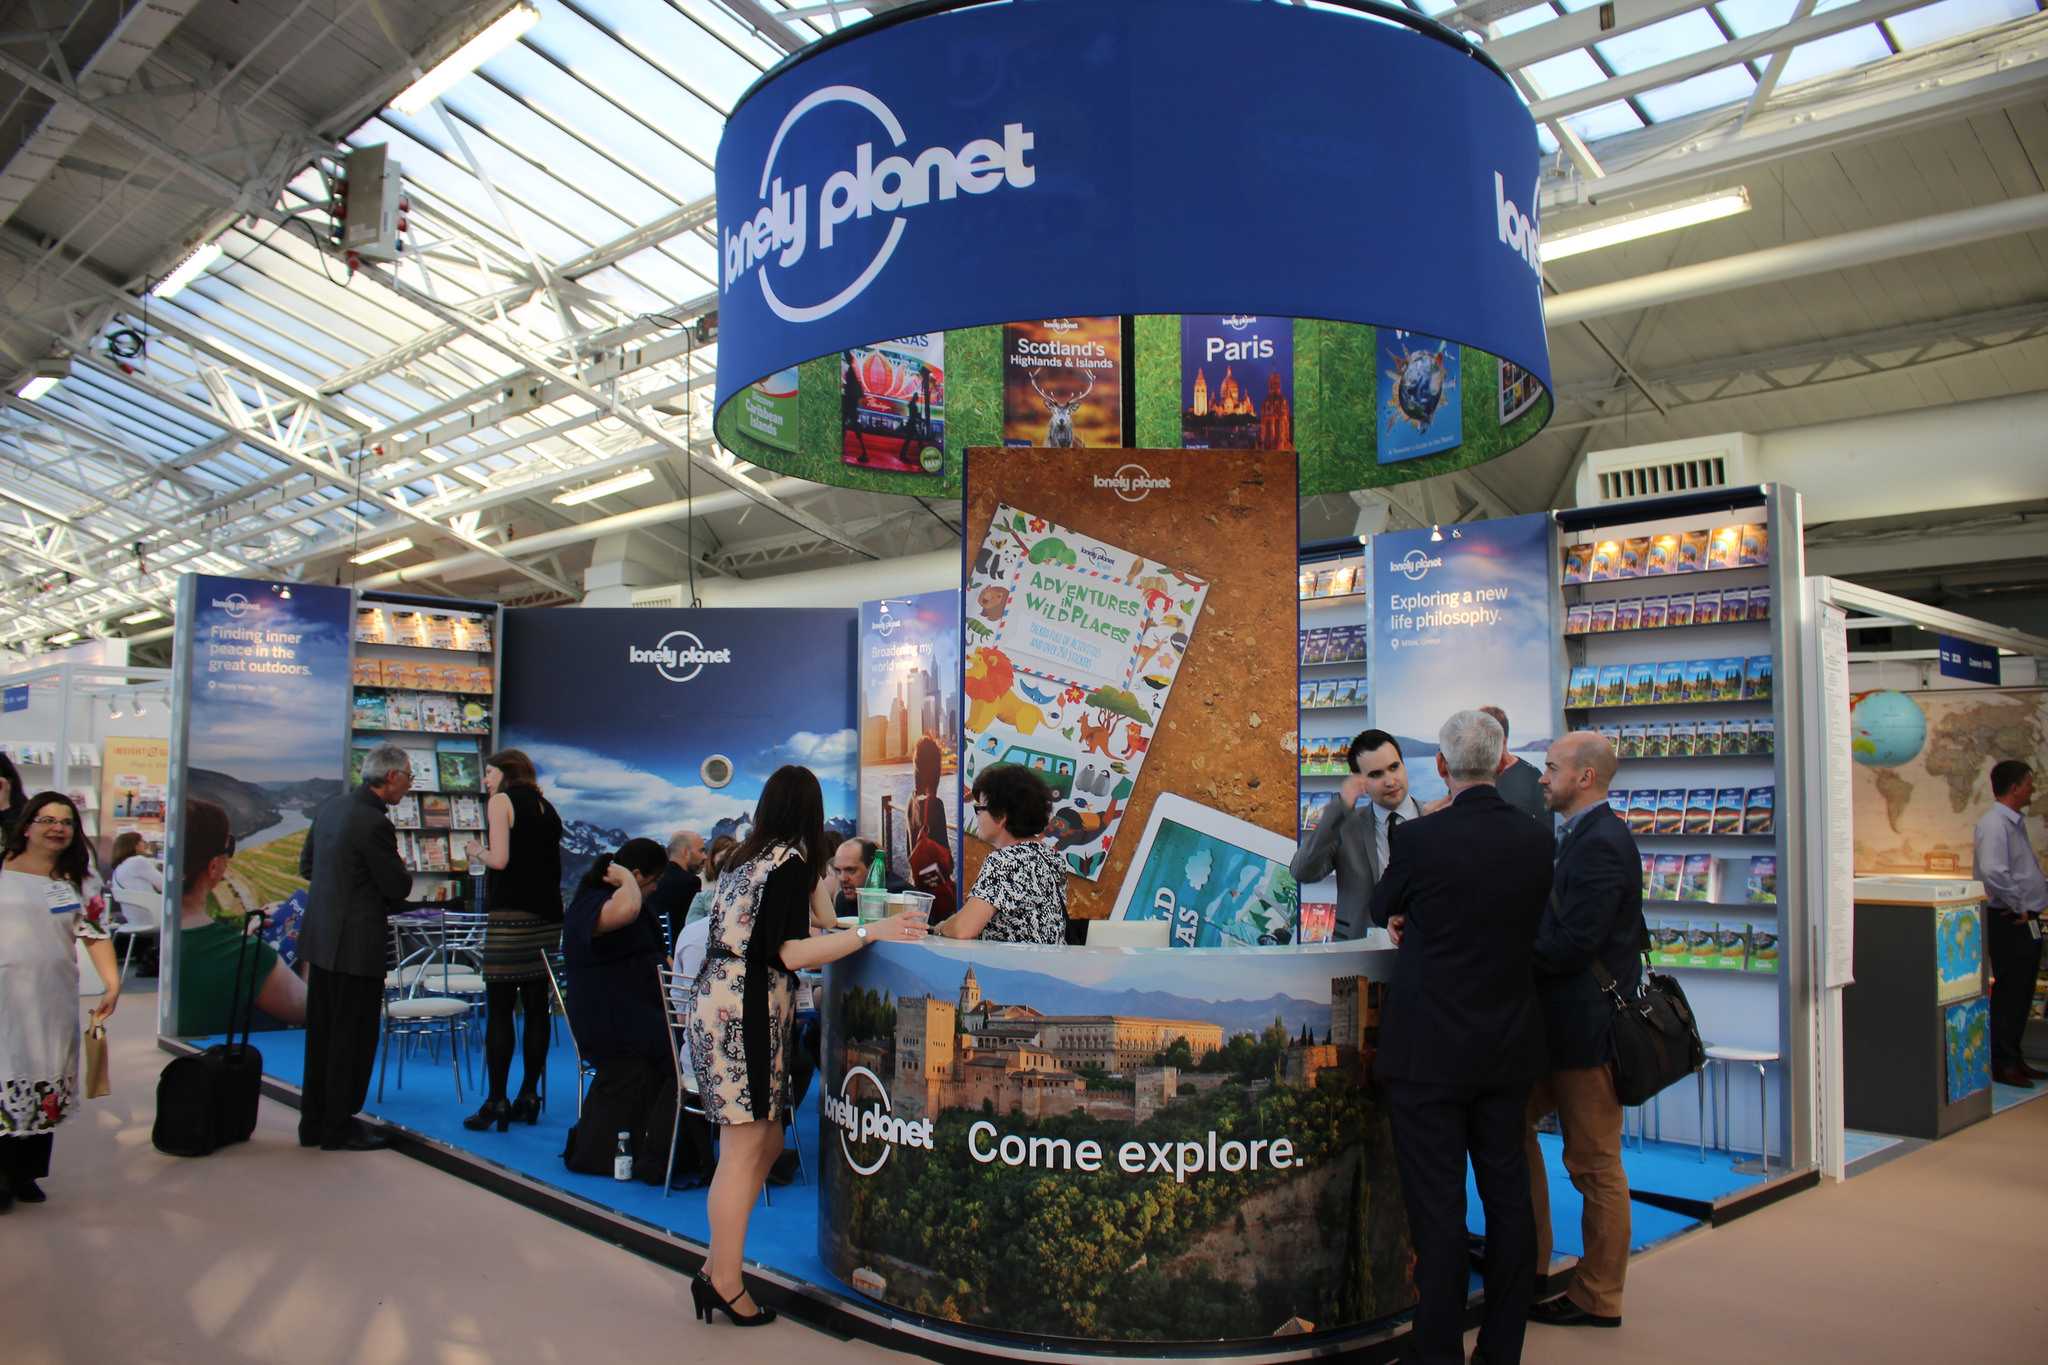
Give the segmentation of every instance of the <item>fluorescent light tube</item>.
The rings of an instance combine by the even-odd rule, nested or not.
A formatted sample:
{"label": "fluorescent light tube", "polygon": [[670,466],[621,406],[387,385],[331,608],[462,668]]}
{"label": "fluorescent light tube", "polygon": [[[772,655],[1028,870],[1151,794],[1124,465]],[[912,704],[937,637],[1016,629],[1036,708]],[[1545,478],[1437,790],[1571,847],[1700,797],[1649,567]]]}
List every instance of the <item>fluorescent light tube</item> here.
{"label": "fluorescent light tube", "polygon": [[66,645],[82,638],[79,632],[71,629],[49,637],[49,642],[53,645]]}
{"label": "fluorescent light tube", "polygon": [[1545,263],[1746,212],[1751,208],[1747,187],[1737,187],[1600,222],[1541,239],[1538,256]]}
{"label": "fluorescent light tube", "polygon": [[161,610],[154,608],[149,608],[128,616],[121,618],[123,624],[136,625],[143,624],[163,618],[164,614]]}
{"label": "fluorescent light tube", "polygon": [[408,115],[419,113],[464,77],[508,46],[540,20],[540,13],[533,5],[521,0],[398,95],[392,102],[393,109]]}
{"label": "fluorescent light tube", "polygon": [[645,485],[653,481],[656,475],[652,469],[642,468],[556,495],[551,501],[559,505],[574,506]]}
{"label": "fluorescent light tube", "polygon": [[360,565],[376,562],[411,549],[414,543],[410,538],[402,537],[398,539],[359,553],[351,557],[351,562]]}
{"label": "fluorescent light tube", "polygon": [[70,362],[62,357],[52,356],[35,361],[23,372],[16,390],[17,395],[30,402],[40,399],[70,375]]}
{"label": "fluorescent light tube", "polygon": [[223,251],[218,242],[205,242],[186,257],[165,276],[147,291],[148,296],[160,300],[169,300],[203,274],[222,257]]}
{"label": "fluorescent light tube", "polygon": [[18,391],[18,395],[25,400],[34,401],[41,398],[57,386],[61,381],[55,377],[45,376],[37,376],[24,383]]}

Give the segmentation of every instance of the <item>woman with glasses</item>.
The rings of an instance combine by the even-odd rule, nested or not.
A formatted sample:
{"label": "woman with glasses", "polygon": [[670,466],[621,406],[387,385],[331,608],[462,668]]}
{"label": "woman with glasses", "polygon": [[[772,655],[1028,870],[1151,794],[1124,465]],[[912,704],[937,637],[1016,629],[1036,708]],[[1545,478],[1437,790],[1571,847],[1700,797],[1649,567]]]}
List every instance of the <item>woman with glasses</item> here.
{"label": "woman with glasses", "polygon": [[1065,944],[1067,866],[1062,856],[1040,840],[1050,820],[1053,793],[1034,771],[1017,764],[998,764],[978,772],[969,796],[976,835],[994,848],[984,860],[963,907],[934,931],[952,938],[1048,945]]}
{"label": "woman with glasses", "polygon": [[43,792],[26,803],[0,854],[0,1213],[18,1202],[36,1204],[47,1198],[36,1182],[48,1173],[55,1130],[76,1104],[80,1048],[79,989],[74,943],[83,941],[106,990],[91,1014],[96,1025],[114,1012],[122,986],[99,883],[92,875],[88,845],[76,806],[59,792]]}

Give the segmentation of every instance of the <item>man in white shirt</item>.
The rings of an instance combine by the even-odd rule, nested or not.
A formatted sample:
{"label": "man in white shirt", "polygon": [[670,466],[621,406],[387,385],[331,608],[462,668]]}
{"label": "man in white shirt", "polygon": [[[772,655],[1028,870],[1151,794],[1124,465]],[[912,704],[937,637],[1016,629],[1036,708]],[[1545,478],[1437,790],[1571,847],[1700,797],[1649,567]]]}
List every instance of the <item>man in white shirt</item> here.
{"label": "man in white shirt", "polygon": [[1985,886],[1988,946],[1994,978],[1990,1011],[1993,1079],[2000,1083],[2026,1089],[2048,1074],[2025,1063],[2021,1046],[2041,958],[2042,916],[2048,909],[2048,881],[2026,834],[2024,812],[2034,793],[2034,776],[2028,764],[2014,759],[1994,764],[1990,777],[1995,804],[1975,823],[1973,839],[1973,877]]}
{"label": "man in white shirt", "polygon": [[1352,771],[1292,860],[1290,872],[1303,887],[1336,873],[1338,892],[1335,940],[1362,939],[1371,928],[1370,905],[1375,887],[1389,860],[1389,832],[1398,823],[1424,814],[1409,792],[1408,777],[1398,739],[1384,730],[1370,729],[1353,738],[1346,757]]}

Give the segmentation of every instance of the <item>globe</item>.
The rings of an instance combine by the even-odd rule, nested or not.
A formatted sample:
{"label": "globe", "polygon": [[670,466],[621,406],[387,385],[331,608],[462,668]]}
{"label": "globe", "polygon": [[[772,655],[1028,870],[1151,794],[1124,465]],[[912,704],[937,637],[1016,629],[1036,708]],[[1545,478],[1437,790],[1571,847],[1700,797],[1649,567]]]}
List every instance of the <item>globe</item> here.
{"label": "globe", "polygon": [[1893,690],[1868,693],[1853,704],[1851,747],[1854,760],[1868,767],[1890,768],[1909,762],[1921,751],[1926,739],[1926,717],[1918,705],[1906,694]]}

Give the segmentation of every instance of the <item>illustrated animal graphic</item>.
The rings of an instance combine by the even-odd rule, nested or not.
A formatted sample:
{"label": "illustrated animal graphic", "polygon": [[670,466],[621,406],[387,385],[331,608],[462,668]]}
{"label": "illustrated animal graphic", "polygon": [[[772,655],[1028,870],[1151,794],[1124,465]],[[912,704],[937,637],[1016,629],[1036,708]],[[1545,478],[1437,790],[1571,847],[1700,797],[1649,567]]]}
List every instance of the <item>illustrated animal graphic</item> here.
{"label": "illustrated animal graphic", "polygon": [[1115,723],[1114,718],[1107,713],[1097,713],[1092,718],[1086,714],[1079,718],[1080,740],[1083,751],[1098,753],[1108,757],[1112,755],[1109,746]]}
{"label": "illustrated animal graphic", "polygon": [[1112,799],[1104,811],[1097,813],[1079,811],[1072,807],[1061,807],[1051,817],[1046,833],[1055,848],[1065,850],[1087,844],[1100,836],[1120,818],[1121,812],[1119,801]]}
{"label": "illustrated animal graphic", "polygon": [[1080,393],[1066,399],[1058,399],[1047,393],[1039,384],[1037,372],[1033,371],[1030,376],[1031,387],[1048,409],[1049,417],[1044,444],[1050,448],[1074,449],[1085,448],[1074,429],[1073,418],[1082,401],[1093,391],[1093,373],[1085,373],[1086,386]]}
{"label": "illustrated animal graphic", "polygon": [[964,689],[969,700],[968,729],[981,732],[998,719],[1012,726],[1022,735],[1034,733],[1042,718],[1042,713],[1013,690],[1017,675],[1011,661],[998,648],[977,647],[965,668]]}
{"label": "illustrated animal graphic", "polygon": [[1125,747],[1120,757],[1127,760],[1147,752],[1149,748],[1149,736],[1137,722],[1128,722],[1125,737]]}
{"label": "illustrated animal graphic", "polygon": [[1010,594],[1008,588],[990,585],[981,589],[977,596],[981,615],[985,620],[1000,620],[1006,609]]}

